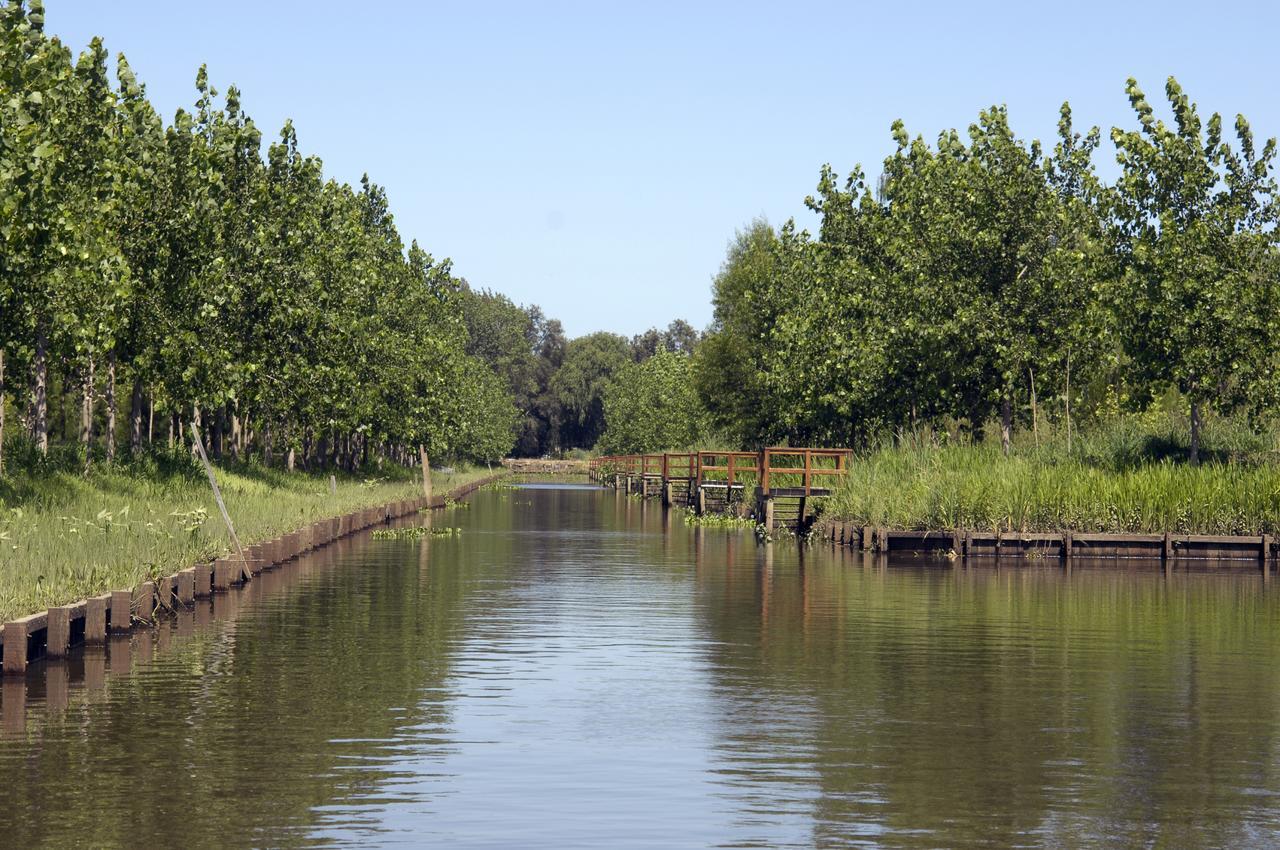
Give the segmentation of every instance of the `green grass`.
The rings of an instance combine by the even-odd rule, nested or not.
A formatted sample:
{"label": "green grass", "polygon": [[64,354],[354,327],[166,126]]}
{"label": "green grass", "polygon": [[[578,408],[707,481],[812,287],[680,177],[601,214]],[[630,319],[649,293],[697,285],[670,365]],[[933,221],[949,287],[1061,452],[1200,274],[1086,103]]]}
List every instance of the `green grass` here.
{"label": "green grass", "polygon": [[[0,479],[0,622],[113,589],[125,589],[226,552],[231,544],[202,470],[182,460],[158,464],[154,460],[112,470],[97,466],[88,477],[55,468],[15,470]],[[247,545],[300,527],[313,521],[422,494],[419,472],[394,468],[359,475],[336,474],[336,492],[331,493],[328,474],[291,473],[251,466],[218,469],[217,478],[239,538]],[[445,475],[433,472],[433,491],[438,494],[491,473],[484,468]]]}
{"label": "green grass", "polygon": [[1273,462],[1215,461],[1195,467],[1167,458],[1152,462],[1117,462],[1116,457],[1079,451],[1070,455],[1047,448],[1016,453],[1006,459],[995,445],[886,448],[856,459],[846,479],[824,508],[828,515],[865,524],[924,529],[960,527],[1010,531],[1160,532],[1253,535],[1280,531],[1280,467]]}

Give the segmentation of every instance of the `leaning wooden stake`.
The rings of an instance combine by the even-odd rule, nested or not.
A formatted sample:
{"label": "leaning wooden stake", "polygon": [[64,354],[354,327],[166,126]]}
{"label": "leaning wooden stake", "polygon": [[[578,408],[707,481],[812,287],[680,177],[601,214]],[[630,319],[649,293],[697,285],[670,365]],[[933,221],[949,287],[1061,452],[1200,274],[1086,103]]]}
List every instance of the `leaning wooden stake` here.
{"label": "leaning wooden stake", "polygon": [[427,501],[428,508],[432,497],[432,487],[430,478],[429,463],[429,459],[424,446],[420,443],[419,451],[422,470],[423,486],[424,495]]}
{"label": "leaning wooden stake", "polygon": [[242,574],[246,579],[250,577],[250,572],[245,554],[235,531],[219,489],[214,473],[207,457],[197,425],[194,421],[191,425],[195,445],[212,488],[215,500],[241,562]]}

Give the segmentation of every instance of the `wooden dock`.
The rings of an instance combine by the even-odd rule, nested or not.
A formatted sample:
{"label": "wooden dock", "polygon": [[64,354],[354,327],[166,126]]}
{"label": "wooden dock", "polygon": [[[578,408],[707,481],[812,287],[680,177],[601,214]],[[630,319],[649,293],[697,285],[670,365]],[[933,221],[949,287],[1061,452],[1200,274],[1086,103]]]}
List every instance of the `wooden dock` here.
{"label": "wooden dock", "polygon": [[[600,457],[589,462],[589,475],[596,482],[617,487],[622,492],[648,498],[661,496],[665,505],[692,509],[699,513],[723,513],[754,517],[769,533],[778,527],[805,532],[814,522],[813,500],[831,495],[849,468],[853,453],[847,449],[771,447],[758,452],[712,451]],[[964,562],[1047,559],[1069,562],[1073,559],[1146,560],[1168,564],[1180,561],[1262,566],[1265,574],[1280,557],[1275,536],[1063,532],[1035,533],[1005,533],[967,529],[899,529],[825,520],[814,530],[819,539],[868,551],[946,557]]]}
{"label": "wooden dock", "polygon": [[776,526],[802,531],[812,519],[814,500],[830,495],[849,467],[853,452],[848,449],[769,447],[757,452],[739,451],[708,451],[610,456],[591,460],[588,473],[595,482],[612,486],[627,494],[650,498],[661,497],[665,505],[694,509],[698,514],[718,513],[756,516],[770,533]]}

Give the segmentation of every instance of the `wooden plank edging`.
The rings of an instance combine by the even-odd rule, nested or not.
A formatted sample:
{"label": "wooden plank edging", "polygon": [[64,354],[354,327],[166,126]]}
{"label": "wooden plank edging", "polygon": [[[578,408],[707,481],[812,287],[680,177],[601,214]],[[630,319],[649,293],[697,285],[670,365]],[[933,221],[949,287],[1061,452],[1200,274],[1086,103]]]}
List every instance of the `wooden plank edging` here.
{"label": "wooden plank edging", "polygon": [[[25,675],[30,661],[40,655],[53,658],[65,656],[71,647],[72,624],[83,623],[83,644],[105,644],[108,635],[128,632],[138,625],[153,626],[159,622],[158,611],[173,611],[176,605],[189,606],[195,601],[250,580],[259,573],[358,532],[427,507],[426,499],[419,496],[312,522],[302,528],[245,548],[246,559],[243,563],[238,556],[224,556],[211,563],[194,565],[158,580],[141,582],[136,589],[116,590],[9,621],[0,626],[0,668],[4,675]],[[509,474],[506,470],[459,486],[444,495],[431,498],[430,509],[443,507],[446,499],[458,500]]]}

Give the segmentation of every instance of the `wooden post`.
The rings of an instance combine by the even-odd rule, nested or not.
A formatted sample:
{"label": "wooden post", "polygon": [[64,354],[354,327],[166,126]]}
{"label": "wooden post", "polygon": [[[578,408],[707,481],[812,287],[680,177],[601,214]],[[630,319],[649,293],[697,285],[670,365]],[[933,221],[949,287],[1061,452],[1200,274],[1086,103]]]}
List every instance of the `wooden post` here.
{"label": "wooden post", "polygon": [[193,422],[191,426],[195,444],[215,497],[215,500],[228,531],[232,542],[240,558],[241,564],[245,563],[245,555],[220,492],[215,476],[206,454],[197,425]]}
{"label": "wooden post", "polygon": [[107,613],[110,594],[106,594],[89,598],[86,602],[85,625],[85,634],[84,638],[86,644],[105,644],[107,631]]}
{"label": "wooden post", "polygon": [[193,575],[194,582],[193,587],[193,595],[195,599],[199,599],[208,598],[211,594],[212,590],[211,579],[211,572],[212,568],[210,564],[200,564],[195,567]]}
{"label": "wooden post", "polygon": [[145,623],[149,623],[153,622],[155,590],[155,584],[152,582],[145,582],[139,587],[138,618]]}
{"label": "wooden post", "polygon": [[70,646],[70,627],[72,615],[75,609],[72,605],[49,608],[46,630],[46,655],[51,658],[61,658],[66,656]]}
{"label": "wooden post", "polygon": [[177,596],[178,602],[185,606],[192,604],[195,597],[195,584],[196,568],[189,568],[179,572],[177,586]]}
{"label": "wooden post", "polygon": [[861,536],[861,547],[864,551],[872,549],[874,540],[874,529],[870,526],[863,526]]}
{"label": "wooden post", "polygon": [[174,607],[175,594],[178,577],[175,573],[175,575],[167,576],[161,578],[157,581],[156,588],[157,598],[156,596],[157,609],[163,608],[167,611],[172,611]]}
{"label": "wooden post", "polygon": [[767,495],[763,497],[764,513],[764,524],[766,533],[772,534],[774,527],[774,500]]}
{"label": "wooden post", "polygon": [[429,460],[424,444],[419,444],[419,453],[422,470],[423,488],[424,496],[429,503],[432,497],[432,486],[430,476]]}
{"label": "wooden post", "polygon": [[128,590],[111,591],[110,618],[110,629],[113,633],[126,632],[131,628],[132,615],[131,611],[132,595]]}
{"label": "wooden post", "polygon": [[28,662],[28,643],[31,633],[37,630],[43,624],[38,621],[45,620],[46,614],[27,616],[3,625],[3,674],[8,675],[21,675],[26,673]]}
{"label": "wooden post", "polygon": [[213,592],[223,592],[229,590],[231,583],[231,567],[229,562],[224,558],[219,558],[214,561],[213,567],[212,588]]}

